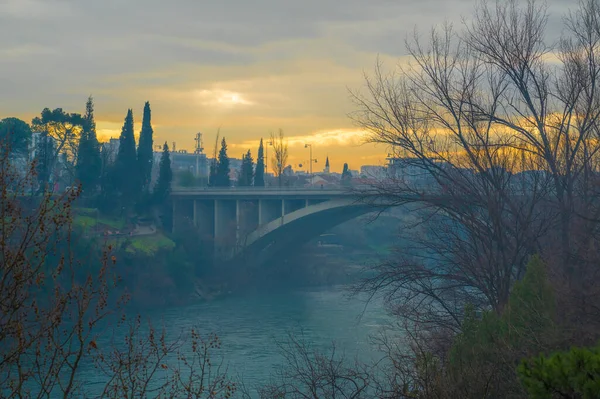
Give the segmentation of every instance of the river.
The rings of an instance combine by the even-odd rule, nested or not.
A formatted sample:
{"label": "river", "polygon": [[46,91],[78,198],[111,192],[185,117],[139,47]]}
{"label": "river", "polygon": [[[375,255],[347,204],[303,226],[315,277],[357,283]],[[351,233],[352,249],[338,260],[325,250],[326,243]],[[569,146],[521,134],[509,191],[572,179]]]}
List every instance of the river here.
{"label": "river", "polygon": [[[144,314],[156,324],[164,324],[169,334],[178,335],[182,330],[197,327],[204,333],[214,332],[219,335],[222,343],[222,353],[232,376],[240,377],[249,388],[268,381],[271,374],[283,361],[277,346],[277,341],[285,340],[289,332],[300,334],[316,348],[328,349],[332,342],[336,342],[336,350],[351,358],[355,356],[365,360],[373,359],[379,355],[369,339],[391,321],[386,314],[380,301],[372,301],[367,306],[364,300],[357,298],[349,298],[343,286],[322,288],[309,288],[284,292],[265,292],[229,297],[209,302],[184,307],[163,309]],[[83,379],[94,378],[91,374],[84,372]]]}

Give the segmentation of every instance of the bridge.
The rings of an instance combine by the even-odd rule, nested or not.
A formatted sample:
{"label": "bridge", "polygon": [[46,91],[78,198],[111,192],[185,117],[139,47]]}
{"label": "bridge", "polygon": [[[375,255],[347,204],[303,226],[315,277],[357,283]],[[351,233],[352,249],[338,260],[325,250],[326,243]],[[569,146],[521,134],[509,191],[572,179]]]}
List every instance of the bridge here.
{"label": "bridge", "polygon": [[185,218],[191,221],[203,238],[213,240],[216,255],[222,259],[235,260],[249,259],[261,263],[302,244],[343,222],[372,211],[372,207],[358,201],[350,190],[340,189],[286,187],[259,187],[233,188],[174,188],[171,195],[173,203],[174,231],[178,228],[178,222]]}

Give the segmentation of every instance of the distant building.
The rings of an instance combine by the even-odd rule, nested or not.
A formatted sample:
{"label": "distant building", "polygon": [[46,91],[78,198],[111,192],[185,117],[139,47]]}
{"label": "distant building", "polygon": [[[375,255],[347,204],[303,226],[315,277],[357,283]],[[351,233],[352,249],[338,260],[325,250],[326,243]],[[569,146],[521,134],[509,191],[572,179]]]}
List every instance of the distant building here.
{"label": "distant building", "polygon": [[[185,150],[180,150],[170,152],[171,166],[174,171],[190,171],[197,177],[208,177],[209,171],[209,163],[205,153],[189,153]],[[157,152],[156,154],[160,156],[161,152]]]}
{"label": "distant building", "polygon": [[324,171],[323,169],[323,173],[328,174],[330,173],[330,165],[329,160],[327,155]]}
{"label": "distant building", "polygon": [[386,178],[388,172],[387,167],[383,166],[371,165],[365,165],[361,167],[360,172],[360,176],[364,178],[380,180]]}

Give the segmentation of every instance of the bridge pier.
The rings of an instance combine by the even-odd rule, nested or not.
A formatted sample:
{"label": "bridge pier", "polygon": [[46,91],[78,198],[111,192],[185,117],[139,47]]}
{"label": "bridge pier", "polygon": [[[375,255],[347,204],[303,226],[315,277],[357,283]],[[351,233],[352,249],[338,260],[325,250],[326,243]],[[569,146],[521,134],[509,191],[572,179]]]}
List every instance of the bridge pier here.
{"label": "bridge pier", "polygon": [[259,199],[259,225],[263,225],[268,223],[281,217],[283,210],[283,200],[278,199],[274,200],[270,199]]}
{"label": "bridge pier", "polygon": [[234,251],[237,225],[237,205],[236,200],[228,200],[214,199],[214,242],[216,250],[226,248]]}
{"label": "bridge pier", "polygon": [[215,224],[215,217],[213,216],[215,213],[215,200],[194,200],[193,217],[193,222],[202,237],[211,239],[214,238]]}
{"label": "bridge pier", "polygon": [[259,218],[260,208],[258,200],[237,200],[236,207],[237,233],[236,239],[239,244],[243,245],[244,238],[251,232],[255,230],[259,225]]}
{"label": "bridge pier", "polygon": [[344,190],[279,189],[257,188],[252,190],[225,188],[213,188],[209,190],[174,190],[172,194],[173,200],[174,226],[187,220],[192,221],[202,239],[213,240],[215,258],[230,259],[250,254],[257,259],[259,251],[261,259],[277,251],[285,251],[326,228],[361,213],[366,213],[369,209],[355,204],[351,194]]}

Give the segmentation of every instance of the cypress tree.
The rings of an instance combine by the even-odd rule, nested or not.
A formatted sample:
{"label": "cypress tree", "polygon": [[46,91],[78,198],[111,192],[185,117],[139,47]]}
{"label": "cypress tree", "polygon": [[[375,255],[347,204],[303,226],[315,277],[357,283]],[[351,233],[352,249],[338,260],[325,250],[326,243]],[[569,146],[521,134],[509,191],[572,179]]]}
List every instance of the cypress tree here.
{"label": "cypress tree", "polygon": [[218,163],[216,167],[216,171],[215,186],[224,187],[230,187],[231,183],[229,174],[230,170],[230,162],[227,153],[227,146],[225,138],[223,138],[221,144],[221,148],[219,152],[218,159]]}
{"label": "cypress tree", "polygon": [[143,118],[138,147],[137,152],[137,158],[139,173],[139,185],[142,192],[147,192],[150,183],[153,160],[153,129],[151,123],[151,116],[150,103],[146,101],[143,112]]}
{"label": "cypress tree", "polygon": [[350,185],[351,183],[352,176],[349,170],[348,164],[346,163],[344,163],[343,167],[343,171],[341,177],[341,181],[343,185]]}
{"label": "cypress tree", "polygon": [[210,163],[209,176],[209,180],[208,185],[212,187],[217,186],[217,171],[218,161],[217,159],[213,159]]}
{"label": "cypress tree", "polygon": [[134,133],[134,126],[132,110],[129,109],[125,120],[119,140],[119,148],[116,160],[118,186],[120,191],[126,202],[134,201],[137,194],[136,186],[137,176],[137,163],[135,142]]}
{"label": "cypress tree", "polygon": [[264,179],[265,166],[264,161],[264,152],[263,141],[261,137],[259,148],[257,155],[257,159],[254,177],[254,186],[261,187],[265,186]]}
{"label": "cypress tree", "polygon": [[93,192],[97,187],[100,177],[102,165],[102,161],[100,151],[100,145],[97,140],[96,129],[94,118],[94,108],[93,99],[90,95],[86,104],[86,112],[82,121],[82,132],[80,137],[76,169],[76,174],[81,183],[84,190]]}
{"label": "cypress tree", "polygon": [[251,186],[253,181],[253,160],[249,149],[248,152],[242,156],[242,162],[240,170],[238,182],[238,186]]}
{"label": "cypress tree", "polygon": [[172,174],[170,157],[169,148],[166,141],[163,146],[163,150],[160,161],[159,168],[159,176],[156,184],[154,187],[154,194],[156,203],[160,204],[164,202],[168,197],[170,193],[171,188]]}

